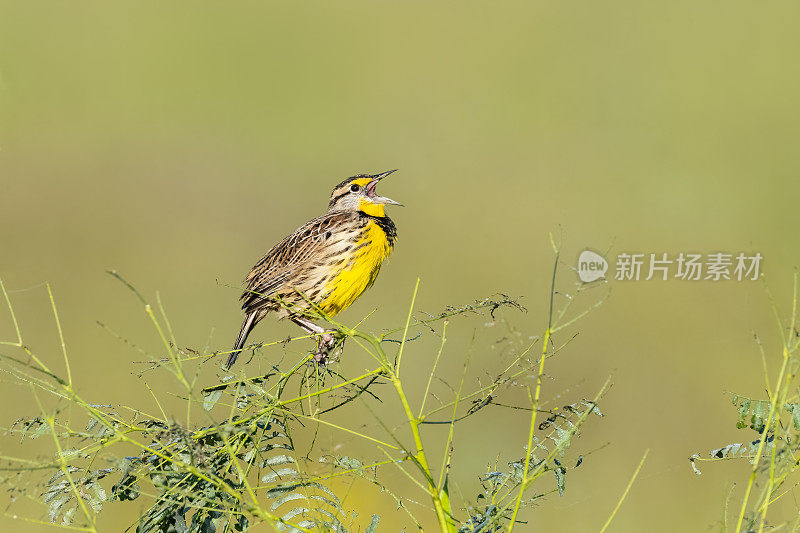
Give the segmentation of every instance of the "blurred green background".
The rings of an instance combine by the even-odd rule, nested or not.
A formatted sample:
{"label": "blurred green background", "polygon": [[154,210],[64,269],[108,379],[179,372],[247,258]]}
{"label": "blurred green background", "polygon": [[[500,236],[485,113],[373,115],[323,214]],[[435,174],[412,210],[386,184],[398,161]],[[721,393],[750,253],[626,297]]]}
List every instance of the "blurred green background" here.
{"label": "blurred green background", "polygon": [[[377,329],[402,324],[416,277],[422,278],[419,308],[432,312],[499,291],[522,296],[529,313],[508,316],[529,335],[544,330],[552,260],[547,232],[564,237],[561,287],[569,290],[577,277],[569,269],[582,249],[660,253],[761,252],[767,284],[784,314],[791,303],[791,275],[800,258],[796,240],[800,125],[797,3],[705,2],[437,2],[236,2],[220,3],[0,1],[0,275],[11,291],[26,342],[56,366],[61,356],[43,282],[53,285],[79,389],[99,402],[147,402],[149,397],[131,361],[143,358],[96,325],[98,320],[144,346],[157,347],[151,328],[130,293],[103,271],[115,267],[151,297],[159,289],[181,344],[202,349],[210,335],[212,349],[229,349],[241,321],[234,285],[275,241],[324,209],[331,186],[355,173],[402,169],[380,186],[383,193],[407,204],[391,212],[399,228],[399,245],[375,287],[341,317],[351,323],[378,306],[368,325]],[[728,391],[763,396],[764,384],[754,331],[777,361],[776,326],[763,282],[610,281],[610,299],[577,327],[581,335],[549,366],[544,396],[589,397],[612,372],[615,384],[604,403],[605,419],[588,427],[578,445],[583,450],[611,442],[570,477],[564,497],[550,496],[524,516],[543,531],[596,531],[604,523],[645,448],[651,456],[611,528],[615,531],[704,531],[721,517],[725,497],[734,482],[744,482],[747,464],[704,465],[702,477],[692,473],[687,456],[752,437],[737,430]],[[497,410],[457,428],[457,453],[465,494],[486,465],[520,456],[528,427],[517,414]],[[365,487],[359,512],[382,514],[381,531],[397,531],[405,523],[391,500]],[[3,388],[0,424],[37,412],[26,390]],[[101,514],[101,530],[121,530],[135,515],[116,506]],[[267,320],[254,333],[253,340],[276,338],[294,330]],[[459,376],[463,351],[446,349],[442,375]],[[404,357],[426,377],[432,356],[417,350]],[[4,530],[33,531],[43,528],[0,518]],[[476,350],[474,367],[493,366],[492,352]],[[0,311],[0,337],[10,338],[13,332],[6,311]]]}

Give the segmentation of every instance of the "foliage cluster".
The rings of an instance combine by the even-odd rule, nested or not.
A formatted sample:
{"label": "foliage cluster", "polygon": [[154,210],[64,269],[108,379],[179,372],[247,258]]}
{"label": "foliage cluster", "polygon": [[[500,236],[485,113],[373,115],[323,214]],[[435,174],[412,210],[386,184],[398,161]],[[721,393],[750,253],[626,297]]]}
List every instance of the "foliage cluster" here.
{"label": "foliage cluster", "polygon": [[730,504],[734,491],[732,487],[725,502],[723,516],[720,522],[720,530],[727,533],[732,525],[736,532],[762,532],[766,529],[794,531],[800,530],[800,519],[795,506],[791,518],[786,518],[775,505],[790,498],[799,481],[797,476],[800,463],[800,393],[796,379],[800,364],[800,332],[798,328],[798,274],[795,273],[792,306],[789,321],[782,319],[773,300],[773,309],[780,336],[780,364],[773,382],[770,382],[769,363],[766,351],[758,335],[754,337],[761,356],[767,399],[761,399],[732,393],[731,401],[736,410],[736,428],[756,433],[745,442],[731,443],[703,454],[696,453],[689,458],[693,470],[698,476],[702,473],[699,467],[702,462],[746,461],[750,464],[749,473],[738,509]]}
{"label": "foliage cluster", "polygon": [[[155,414],[140,406],[91,404],[73,385],[69,359],[52,292],[47,288],[62,348],[63,371],[56,371],[53,358],[38,354],[23,339],[7,290],[0,284],[17,339],[3,342],[2,371],[8,381],[30,392],[39,410],[10,424],[6,434],[24,439],[50,439],[54,453],[48,457],[0,457],[11,497],[32,500],[44,506],[44,517],[23,519],[82,531],[97,531],[98,514],[112,502],[136,502],[141,514],[131,528],[144,532],[200,532],[245,531],[262,522],[284,531],[377,531],[381,519],[376,515],[359,518],[364,509],[348,510],[337,493],[338,479],[363,479],[393,499],[410,524],[422,531],[421,513],[430,512],[442,532],[512,531],[521,521],[520,510],[550,493],[564,494],[568,471],[582,465],[584,455],[567,452],[589,419],[603,416],[597,404],[609,386],[608,381],[592,399],[577,398],[564,407],[544,409],[542,387],[546,360],[561,353],[570,340],[556,346],[553,335],[566,330],[602,301],[579,313],[569,314],[574,295],[565,297],[565,305],[554,312],[557,248],[545,332],[508,350],[508,362],[487,381],[470,390],[465,381],[470,362],[467,355],[459,381],[436,372],[447,341],[447,324],[460,317],[475,316],[494,324],[502,310],[524,310],[517,301],[502,294],[428,316],[414,311],[418,283],[404,325],[377,335],[321,317],[335,326],[340,350],[348,343],[347,357],[365,357],[370,369],[355,376],[342,375],[338,364],[317,365],[312,354],[301,350],[292,361],[275,363],[266,374],[247,375],[247,364],[211,383],[203,383],[203,364],[224,360],[226,353],[179,346],[159,296],[153,307],[132,285],[113,272],[137,296],[163,347],[163,357],[152,357],[150,370],[171,373],[185,403],[184,413],[167,413],[156,392],[147,387],[159,411]],[[513,409],[529,428],[527,441],[500,451],[493,467],[473,475],[479,482],[476,498],[451,498],[449,480],[452,473],[455,425],[489,409]],[[377,456],[367,459],[315,452],[315,443],[324,434],[345,435],[371,443]],[[430,371],[422,375],[403,368],[404,355],[421,335],[436,335],[438,348]],[[373,425],[343,425],[330,416],[360,405],[375,416]],[[394,429],[374,407],[376,401],[398,406],[405,422]],[[416,407],[407,394],[408,382],[422,378],[426,392]],[[417,495],[397,494],[397,474],[418,488]],[[307,336],[247,347],[256,355],[266,346],[294,344]],[[515,405],[503,403],[514,389],[524,392],[528,404]],[[447,437],[434,442],[425,428],[434,425],[447,427]],[[452,397],[433,393],[440,379]],[[440,467],[433,467],[434,449],[443,457]]]}

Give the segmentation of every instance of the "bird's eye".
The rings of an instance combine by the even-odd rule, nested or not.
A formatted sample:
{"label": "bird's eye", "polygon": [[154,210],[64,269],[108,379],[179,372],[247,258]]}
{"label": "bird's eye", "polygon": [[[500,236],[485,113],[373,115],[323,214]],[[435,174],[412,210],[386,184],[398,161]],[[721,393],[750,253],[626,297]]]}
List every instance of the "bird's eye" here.
{"label": "bird's eye", "polygon": [[353,192],[357,192],[360,190],[360,186],[356,184],[352,184],[354,185],[351,185],[350,190]]}

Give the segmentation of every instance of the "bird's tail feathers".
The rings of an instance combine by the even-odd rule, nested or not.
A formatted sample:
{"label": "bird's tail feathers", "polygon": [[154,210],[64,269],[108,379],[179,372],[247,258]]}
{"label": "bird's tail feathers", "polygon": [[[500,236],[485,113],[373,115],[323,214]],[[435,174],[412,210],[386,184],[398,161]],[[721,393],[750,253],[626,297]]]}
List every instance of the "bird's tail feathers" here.
{"label": "bird's tail feathers", "polygon": [[254,312],[247,315],[242,325],[239,335],[229,356],[225,366],[226,370],[230,369],[237,359],[241,351],[245,344],[249,334],[255,325],[257,313]]}

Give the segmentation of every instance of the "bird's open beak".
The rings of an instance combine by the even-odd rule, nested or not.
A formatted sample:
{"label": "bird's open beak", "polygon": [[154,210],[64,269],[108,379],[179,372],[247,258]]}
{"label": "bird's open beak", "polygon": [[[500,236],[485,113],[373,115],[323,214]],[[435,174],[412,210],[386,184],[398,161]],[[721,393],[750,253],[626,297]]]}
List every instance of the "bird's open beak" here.
{"label": "bird's open beak", "polygon": [[375,190],[378,182],[385,177],[397,171],[399,169],[395,169],[383,173],[372,176],[372,180],[367,184],[366,189],[367,196],[373,204],[384,204],[401,206],[404,205],[390,198],[376,195]]}

